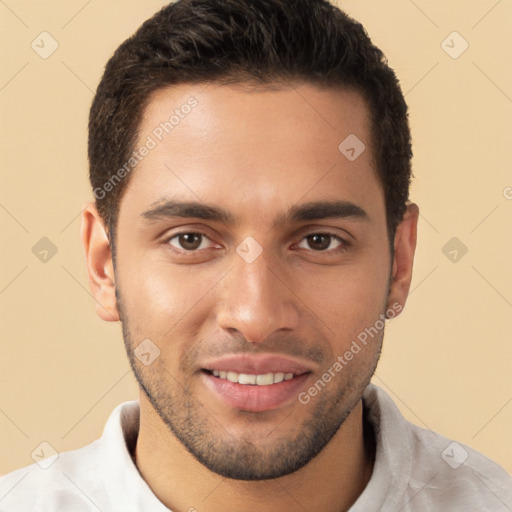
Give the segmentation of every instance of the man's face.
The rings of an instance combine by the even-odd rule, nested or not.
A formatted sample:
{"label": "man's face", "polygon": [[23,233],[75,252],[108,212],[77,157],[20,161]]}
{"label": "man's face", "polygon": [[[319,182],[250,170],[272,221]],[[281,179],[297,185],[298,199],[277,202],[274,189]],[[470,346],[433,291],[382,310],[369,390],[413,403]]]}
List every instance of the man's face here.
{"label": "man's face", "polygon": [[[308,463],[336,433],[359,400],[374,371],[381,348],[383,328],[361,343],[357,336],[377,323],[387,309],[391,267],[383,191],[377,177],[370,144],[368,111],[360,95],[347,91],[321,90],[309,84],[275,91],[211,85],[183,85],[159,91],[153,96],[141,124],[137,149],[148,141],[148,136],[157,143],[136,167],[121,202],[117,233],[115,278],[119,312],[127,348],[135,374],[154,410],[186,448],[208,468],[230,478],[261,479],[287,475]],[[146,367],[133,352],[147,338],[160,350],[160,355]],[[192,97],[198,102],[192,109],[182,109],[180,119],[167,134],[160,125]],[[362,145],[342,152],[337,146],[353,134],[367,147],[354,161]],[[310,388],[330,369],[331,380],[310,393]],[[352,348],[353,358],[333,367]],[[314,203],[330,203],[331,207],[314,207]],[[195,207],[183,208],[180,203],[197,203]],[[152,348],[143,356],[149,361]]]}

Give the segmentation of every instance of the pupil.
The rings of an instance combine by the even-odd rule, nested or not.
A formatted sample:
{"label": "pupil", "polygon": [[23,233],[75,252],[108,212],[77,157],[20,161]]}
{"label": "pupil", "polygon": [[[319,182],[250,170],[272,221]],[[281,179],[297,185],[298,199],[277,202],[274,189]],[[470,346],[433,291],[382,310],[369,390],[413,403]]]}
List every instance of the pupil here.
{"label": "pupil", "polygon": [[312,241],[313,243],[312,249],[316,250],[322,250],[328,248],[330,243],[330,235],[315,234],[310,236],[310,247]]}
{"label": "pupil", "polygon": [[180,235],[179,241],[180,245],[185,249],[190,250],[196,249],[200,245],[201,241],[201,235],[196,233],[188,233]]}

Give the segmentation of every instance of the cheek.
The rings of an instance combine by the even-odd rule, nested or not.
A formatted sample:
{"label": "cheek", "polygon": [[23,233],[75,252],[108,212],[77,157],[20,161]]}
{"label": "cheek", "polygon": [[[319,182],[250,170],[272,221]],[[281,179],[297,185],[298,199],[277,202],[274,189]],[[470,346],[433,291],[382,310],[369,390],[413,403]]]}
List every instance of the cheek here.
{"label": "cheek", "polygon": [[130,325],[144,331],[148,336],[152,335],[165,341],[191,324],[199,321],[198,317],[206,315],[204,309],[209,295],[218,280],[218,272],[202,271],[198,266],[188,265],[174,266],[157,257],[150,260],[135,262],[135,266],[131,268],[127,265],[121,279],[123,306],[129,317]]}
{"label": "cheek", "polygon": [[328,328],[326,334],[330,337],[335,336],[338,341],[344,344],[357,337],[360,332],[374,324],[386,307],[389,276],[387,266],[374,262],[372,264],[350,265],[343,266],[305,275],[298,294],[309,307],[322,321]]}

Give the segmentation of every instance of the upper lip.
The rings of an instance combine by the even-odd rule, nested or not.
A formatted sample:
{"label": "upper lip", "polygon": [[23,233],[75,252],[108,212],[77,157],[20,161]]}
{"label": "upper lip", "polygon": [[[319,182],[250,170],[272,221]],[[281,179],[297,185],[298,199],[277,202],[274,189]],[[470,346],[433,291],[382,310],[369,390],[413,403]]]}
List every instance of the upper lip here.
{"label": "upper lip", "polygon": [[283,373],[291,373],[298,375],[311,372],[312,368],[308,366],[298,359],[287,356],[275,354],[238,354],[236,355],[227,355],[207,362],[201,367],[205,370],[233,371],[237,373],[250,374]]}

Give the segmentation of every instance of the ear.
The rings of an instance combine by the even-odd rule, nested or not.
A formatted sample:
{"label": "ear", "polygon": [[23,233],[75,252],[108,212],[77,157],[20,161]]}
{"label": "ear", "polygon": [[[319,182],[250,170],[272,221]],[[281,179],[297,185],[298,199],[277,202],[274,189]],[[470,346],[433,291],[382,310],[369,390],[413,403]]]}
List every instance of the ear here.
{"label": "ear", "polygon": [[85,254],[89,285],[96,303],[96,311],[99,317],[106,321],[119,321],[119,315],[116,303],[114,270],[111,251],[106,229],[94,203],[87,203],[82,213],[81,226],[81,239]]}
{"label": "ear", "polygon": [[411,283],[414,257],[417,239],[417,226],[419,214],[419,207],[412,203],[408,205],[401,222],[397,227],[394,242],[394,257],[393,261],[389,294],[388,299],[388,306],[397,303],[401,305],[400,312],[405,306]]}

